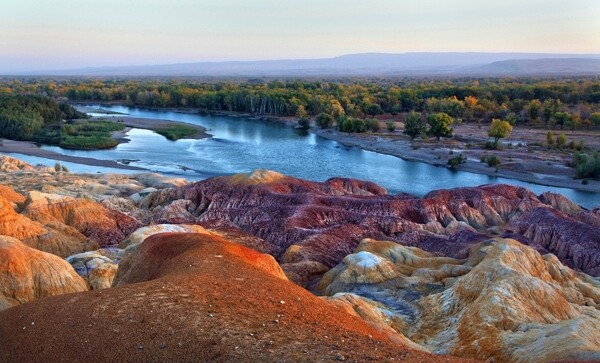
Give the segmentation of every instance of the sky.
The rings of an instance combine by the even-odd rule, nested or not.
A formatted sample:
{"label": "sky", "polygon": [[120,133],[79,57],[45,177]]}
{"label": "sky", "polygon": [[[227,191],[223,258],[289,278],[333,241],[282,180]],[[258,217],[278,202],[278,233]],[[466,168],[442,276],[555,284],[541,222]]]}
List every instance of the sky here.
{"label": "sky", "polygon": [[0,73],[7,73],[105,66],[159,64],[206,61],[321,58],[355,53],[372,52],[396,53],[413,52],[442,52],[446,51],[576,53],[600,53],[600,0],[370,0],[81,0],[0,0]]}

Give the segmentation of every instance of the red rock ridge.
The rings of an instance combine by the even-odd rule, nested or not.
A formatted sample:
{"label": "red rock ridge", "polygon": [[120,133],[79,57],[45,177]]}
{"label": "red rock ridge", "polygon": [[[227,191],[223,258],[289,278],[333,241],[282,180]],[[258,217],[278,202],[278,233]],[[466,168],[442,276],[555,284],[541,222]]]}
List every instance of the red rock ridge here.
{"label": "red rock ridge", "polygon": [[[371,183],[337,178],[321,183],[302,180],[270,172],[261,171],[256,173],[214,178],[181,187],[152,193],[140,202],[141,206],[155,212],[155,223],[200,223],[205,226],[216,224],[230,224],[273,245],[275,257],[283,263],[283,269],[301,279],[296,281],[304,285],[313,277],[340,262],[344,256],[352,252],[362,238],[367,237],[394,241],[451,257],[464,258],[468,255],[470,246],[492,236],[503,235],[520,241],[543,253],[554,252],[568,265],[593,274],[599,273],[588,264],[580,264],[560,254],[567,250],[545,240],[531,239],[512,228],[505,232],[504,227],[532,210],[564,210],[574,215],[564,214],[553,223],[570,223],[575,218],[595,218],[561,196],[546,193],[539,198],[526,188],[506,185],[490,185],[434,191],[421,198],[402,194],[394,196],[387,195],[383,189]],[[600,255],[600,244],[586,244],[587,253]],[[581,244],[575,236],[566,236],[562,243]],[[591,226],[595,233],[600,234],[599,226]]]}

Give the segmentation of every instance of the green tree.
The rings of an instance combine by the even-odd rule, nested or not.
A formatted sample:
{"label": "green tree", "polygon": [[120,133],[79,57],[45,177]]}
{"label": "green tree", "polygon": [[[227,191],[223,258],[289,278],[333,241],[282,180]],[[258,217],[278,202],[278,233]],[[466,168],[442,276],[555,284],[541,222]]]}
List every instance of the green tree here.
{"label": "green tree", "polygon": [[332,126],[334,122],[334,117],[331,115],[327,113],[321,113],[316,116],[315,121],[316,125],[319,127],[324,129]]}
{"label": "green tree", "polygon": [[543,104],[544,109],[543,114],[544,121],[547,127],[551,120],[559,110],[561,104],[559,100],[553,99],[546,99]]}
{"label": "green tree", "polygon": [[582,123],[581,115],[578,113],[572,113],[568,119],[567,118],[566,125],[573,131],[581,125]]}
{"label": "green tree", "polygon": [[337,123],[339,131],[351,133],[354,129],[353,118],[349,117],[340,117],[337,119]]}
{"label": "green tree", "polygon": [[493,119],[490,128],[488,132],[488,136],[494,138],[494,149],[498,148],[498,143],[501,138],[505,138],[509,136],[512,131],[512,125],[507,121],[497,119]]}
{"label": "green tree", "polygon": [[590,119],[594,126],[600,126],[600,112],[595,112],[590,115]]}
{"label": "green tree", "polygon": [[567,112],[556,112],[554,115],[554,119],[557,125],[559,125],[562,130],[567,123],[567,125],[571,122],[572,116]]}
{"label": "green tree", "polygon": [[556,136],[556,141],[555,143],[558,149],[563,149],[567,142],[567,138],[565,134],[560,134]]}
{"label": "green tree", "polygon": [[381,114],[383,114],[383,111],[380,105],[378,104],[370,104],[367,108],[367,114],[373,116]]}
{"label": "green tree", "polygon": [[542,104],[538,99],[534,99],[528,103],[526,107],[528,115],[531,120],[535,122],[539,118],[541,109],[542,109]]}
{"label": "green tree", "polygon": [[304,106],[303,105],[299,105],[296,110],[296,117],[300,119],[309,117],[308,116],[308,114]]}
{"label": "green tree", "polygon": [[440,112],[431,115],[427,117],[427,122],[429,126],[428,134],[435,136],[438,141],[439,141],[441,137],[451,137],[453,133],[453,130],[451,126],[455,120],[446,113]]}
{"label": "green tree", "polygon": [[296,112],[296,117],[298,117],[298,122],[299,126],[303,129],[308,129],[310,126],[310,119],[308,118],[308,114],[303,105],[299,105]]}
{"label": "green tree", "polygon": [[411,112],[404,121],[404,128],[403,133],[409,136],[413,139],[419,136],[425,132],[426,128],[426,123],[423,119],[420,114],[416,112]]}
{"label": "green tree", "polygon": [[378,132],[380,129],[380,125],[378,120],[373,118],[366,121],[366,126],[370,131],[374,132]]}

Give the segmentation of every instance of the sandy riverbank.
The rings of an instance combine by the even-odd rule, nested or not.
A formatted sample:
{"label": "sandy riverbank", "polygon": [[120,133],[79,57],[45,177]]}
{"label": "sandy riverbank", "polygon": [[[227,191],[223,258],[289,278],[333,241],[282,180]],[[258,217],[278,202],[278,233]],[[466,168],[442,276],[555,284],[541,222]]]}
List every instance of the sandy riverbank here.
{"label": "sandy riverbank", "polygon": [[[468,145],[485,143],[488,139],[486,127],[481,128],[473,124],[460,124],[454,126],[457,137],[437,142],[433,139],[412,141],[399,130],[392,133],[383,132],[379,134],[352,134],[342,133],[334,129],[319,129],[313,126],[309,131],[320,136],[350,146],[394,156],[410,161],[421,162],[442,167],[448,167],[448,160],[461,153],[467,157],[467,161],[456,168],[456,170],[517,180],[542,185],[567,188],[590,192],[600,192],[600,182],[592,180],[585,184],[580,180],[573,179],[574,170],[566,166],[571,156],[567,153],[548,151],[529,151],[527,145],[544,142],[547,130],[535,129],[515,128],[509,141],[516,145],[522,142],[524,146],[492,151]],[[293,117],[258,116],[232,112],[215,112],[214,115],[238,118],[247,118],[284,123],[291,127],[297,127],[297,120]],[[567,132],[569,139],[585,141],[586,145],[594,148],[600,145],[600,134],[582,131],[574,133]],[[495,169],[480,161],[481,155],[497,154],[503,163]],[[196,113],[189,110],[178,110],[185,113]]]}
{"label": "sandy riverbank", "polygon": [[[123,130],[112,133],[112,138],[121,143],[129,142],[125,134],[132,128],[145,129],[155,131],[172,126],[182,126],[191,127],[197,130],[196,134],[184,138],[189,139],[201,139],[213,137],[208,134],[206,128],[201,126],[182,122],[163,119],[144,118],[138,117],[132,117],[126,114],[97,109],[85,104],[74,104],[77,110],[84,113],[103,114],[100,116],[93,116],[90,120],[103,120],[121,123],[127,127]],[[172,109],[173,112],[190,113],[197,113],[193,110],[187,109]]]}
{"label": "sandy riverbank", "polygon": [[32,142],[24,141],[16,141],[4,139],[0,141],[0,153],[4,153],[9,154],[14,153],[43,158],[60,161],[69,162],[91,166],[105,167],[118,169],[133,170],[138,170],[142,171],[147,170],[142,168],[120,164],[115,161],[109,160],[103,160],[91,158],[71,156],[58,153],[53,151],[42,149]]}
{"label": "sandy riverbank", "polygon": [[187,139],[203,139],[212,137],[210,134],[206,133],[206,128],[201,126],[182,122],[168,120],[144,118],[133,117],[118,115],[107,115],[105,116],[96,116],[91,118],[91,120],[103,120],[121,123],[127,128],[123,130],[113,133],[112,137],[120,143],[127,142],[126,134],[131,128],[145,129],[155,131],[172,126],[184,126],[196,129],[196,134],[184,138]]}
{"label": "sandy riverbank", "polygon": [[[600,182],[592,180],[585,184],[580,180],[573,179],[573,169],[566,166],[571,157],[569,153],[546,150],[539,147],[533,152],[530,145],[543,143],[547,130],[516,128],[509,142],[517,146],[491,151],[474,145],[479,145],[487,141],[486,128],[480,128],[473,124],[461,124],[455,126],[455,139],[442,139],[439,143],[432,139],[412,141],[402,134],[400,130],[390,133],[385,131],[378,133],[350,134],[339,132],[333,129],[319,129],[314,127],[309,130],[321,137],[333,140],[345,145],[394,156],[410,161],[415,161],[448,168],[448,160],[461,153],[467,157],[467,161],[456,168],[456,170],[517,180],[538,184],[590,192],[600,192]],[[93,118],[122,122],[127,128],[112,135],[118,142],[128,142],[126,132],[133,127],[152,130],[172,125],[182,125],[195,127],[199,132],[193,138],[202,138],[211,137],[202,126],[174,121],[131,117],[115,113],[108,113],[103,116],[97,116]],[[0,152],[11,152],[85,164],[132,169],[136,168],[109,161],[105,161],[88,158],[75,158],[37,148],[34,144],[15,146],[12,141],[0,148]],[[214,112],[218,115],[239,118],[244,117],[283,123],[291,127],[297,126],[297,121],[292,117],[255,116],[247,114],[228,112]],[[600,134],[582,131],[578,133],[567,133],[569,139],[585,141],[585,145],[596,148],[600,145]],[[502,159],[502,164],[496,168],[489,167],[480,161],[481,156],[496,154]],[[96,112],[100,110],[80,105],[79,109],[84,112]],[[176,109],[171,111],[186,113],[198,113],[194,110]]]}
{"label": "sandy riverbank", "polygon": [[[586,186],[581,180],[573,179],[573,169],[565,166],[565,161],[561,158],[537,155],[526,155],[518,150],[491,151],[479,149],[466,149],[464,143],[451,140],[444,140],[440,142],[417,142],[411,143],[406,137],[398,135],[385,137],[368,134],[349,134],[330,129],[311,129],[311,131],[320,136],[340,143],[349,146],[391,155],[410,161],[422,162],[442,167],[448,167],[448,160],[461,153],[467,157],[467,161],[456,168],[456,170],[512,179],[543,185],[568,188],[576,190],[591,192],[600,192],[600,182],[591,180]],[[497,168],[488,167],[485,163],[479,162],[482,154],[499,154],[504,162]]]}

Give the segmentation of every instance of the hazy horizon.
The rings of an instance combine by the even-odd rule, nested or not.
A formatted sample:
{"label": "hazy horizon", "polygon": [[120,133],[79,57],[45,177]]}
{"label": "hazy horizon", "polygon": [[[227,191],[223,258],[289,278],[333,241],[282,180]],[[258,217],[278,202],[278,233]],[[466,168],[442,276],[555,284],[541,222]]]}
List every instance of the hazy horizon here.
{"label": "hazy horizon", "polygon": [[72,0],[59,0],[41,3],[34,0],[22,0],[0,5],[0,11],[6,15],[0,25],[0,70],[4,73],[28,72],[95,67],[171,64],[201,62],[331,58],[347,54],[366,53],[455,52],[600,54],[600,3],[594,0],[560,1],[522,1],[510,0],[500,3],[486,3],[470,0],[445,1],[431,0],[416,2],[384,0],[373,3],[340,0],[291,2],[235,0],[223,0],[217,4],[207,1],[177,0],[169,2],[149,0],[83,2]]}

